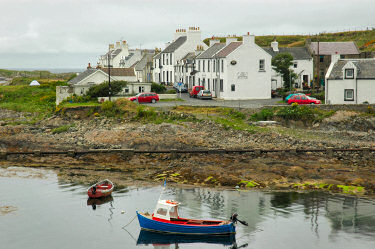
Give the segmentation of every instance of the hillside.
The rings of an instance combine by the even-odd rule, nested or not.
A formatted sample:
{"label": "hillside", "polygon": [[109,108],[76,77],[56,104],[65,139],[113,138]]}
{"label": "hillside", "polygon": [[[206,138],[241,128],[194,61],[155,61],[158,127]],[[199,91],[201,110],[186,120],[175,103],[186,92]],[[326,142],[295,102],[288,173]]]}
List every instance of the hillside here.
{"label": "hillside", "polygon": [[68,80],[75,76],[75,74],[73,73],[60,73],[58,74],[52,73],[48,71],[41,71],[37,70],[31,71],[18,71],[14,70],[0,69],[0,77],[11,78],[13,79],[12,84],[13,85],[19,85],[28,84],[33,80],[42,80],[44,79],[48,81],[49,80]]}
{"label": "hillside", "polygon": [[[375,51],[375,29],[370,30],[362,31],[356,31],[333,33],[322,33],[316,36],[302,35],[278,35],[260,36],[256,36],[255,39],[256,44],[262,47],[270,46],[270,44],[275,38],[278,42],[280,47],[300,47],[305,45],[305,40],[309,38],[313,41],[317,41],[318,37],[320,42],[333,42],[354,41],[360,50],[361,51]],[[224,37],[215,37],[220,39],[222,43],[227,39]],[[207,38],[203,41],[208,45],[210,38]],[[243,37],[236,37],[241,41]]]}

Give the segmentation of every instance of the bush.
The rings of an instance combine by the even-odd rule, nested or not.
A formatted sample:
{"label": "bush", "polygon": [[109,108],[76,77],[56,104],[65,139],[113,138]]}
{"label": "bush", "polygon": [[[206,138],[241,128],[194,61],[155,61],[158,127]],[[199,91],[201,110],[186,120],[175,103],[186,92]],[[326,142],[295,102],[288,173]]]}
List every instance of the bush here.
{"label": "bush", "polygon": [[140,119],[144,118],[145,119],[153,119],[155,118],[157,114],[154,109],[141,105],[140,104],[137,108],[136,118]]}
{"label": "bush", "polygon": [[276,116],[280,117],[286,120],[313,120],[314,118],[314,113],[313,109],[307,106],[300,106],[297,104],[293,104],[289,107],[284,107],[280,109],[276,112]]}
{"label": "bush", "polygon": [[325,93],[323,90],[322,92],[316,93],[311,93],[311,97],[313,97],[322,101],[326,100],[325,99]]}
{"label": "bush", "polygon": [[61,126],[51,130],[51,131],[53,134],[57,134],[61,133],[66,132],[72,127],[75,125],[63,125],[65,126]]}
{"label": "bush", "polygon": [[[87,97],[88,95],[91,99],[95,99],[99,97],[108,97],[109,95],[109,83],[107,82],[106,82],[90,87],[90,88],[86,94]],[[117,94],[122,91],[123,88],[127,86],[127,82],[125,81],[115,81],[111,82],[111,88],[112,92],[111,96],[113,96]]]}
{"label": "bush", "polygon": [[166,94],[176,94],[176,90],[175,89],[171,89],[167,91]]}
{"label": "bush", "polygon": [[165,86],[157,83],[152,83],[151,87],[151,91],[157,93],[162,94],[166,92],[167,90]]}
{"label": "bush", "polygon": [[272,120],[274,113],[272,109],[263,109],[259,112],[255,113],[251,116],[251,120],[258,121],[263,121]]}

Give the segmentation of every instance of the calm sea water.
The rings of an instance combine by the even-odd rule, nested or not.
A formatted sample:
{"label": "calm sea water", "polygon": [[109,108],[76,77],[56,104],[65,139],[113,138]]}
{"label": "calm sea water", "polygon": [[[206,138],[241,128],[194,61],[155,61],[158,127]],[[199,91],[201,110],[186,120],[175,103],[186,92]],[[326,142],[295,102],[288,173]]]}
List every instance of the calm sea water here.
{"label": "calm sea water", "polygon": [[87,186],[68,184],[61,182],[53,171],[34,169],[15,168],[5,169],[0,168],[0,207],[11,206],[13,211],[6,214],[0,212],[0,248],[14,249],[79,248],[152,248],[278,248],[375,248],[375,201],[361,198],[337,196],[319,192],[302,193],[290,192],[230,191],[221,191],[205,188],[167,188],[163,195],[164,198],[173,199],[182,202],[180,213],[181,217],[227,219],[232,213],[237,212],[240,219],[245,220],[249,223],[248,228],[238,224],[236,237],[213,238],[207,237],[199,238],[167,236],[140,232],[138,221],[134,219],[136,210],[152,212],[159,197],[161,187],[130,187],[114,192],[113,197],[97,203],[89,201],[86,194]]}

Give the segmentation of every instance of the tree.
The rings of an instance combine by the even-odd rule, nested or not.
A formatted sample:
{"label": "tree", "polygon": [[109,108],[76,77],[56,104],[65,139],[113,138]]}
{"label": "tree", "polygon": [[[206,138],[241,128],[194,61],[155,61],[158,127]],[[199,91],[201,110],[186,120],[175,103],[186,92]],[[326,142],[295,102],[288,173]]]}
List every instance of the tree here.
{"label": "tree", "polygon": [[[109,86],[108,82],[104,82],[100,84],[90,87],[90,88],[86,94],[86,95],[92,97],[90,98],[107,97],[109,96]],[[127,86],[127,82],[125,81],[111,81],[111,89],[112,95],[110,96],[113,96],[122,91],[123,88]]]}
{"label": "tree", "polygon": [[290,89],[290,85],[294,85],[294,81],[297,75],[290,68],[293,64],[293,56],[289,53],[278,53],[272,60],[272,64],[273,68],[276,72],[281,74],[283,79],[284,84],[284,88],[291,90]]}

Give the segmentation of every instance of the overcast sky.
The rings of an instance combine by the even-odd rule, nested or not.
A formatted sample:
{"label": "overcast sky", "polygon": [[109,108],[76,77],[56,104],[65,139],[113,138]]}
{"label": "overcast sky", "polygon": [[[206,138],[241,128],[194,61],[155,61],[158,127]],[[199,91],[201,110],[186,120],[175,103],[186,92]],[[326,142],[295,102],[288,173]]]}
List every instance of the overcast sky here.
{"label": "overcast sky", "polygon": [[375,0],[134,0],[130,1],[126,0],[0,0],[0,68],[85,68],[88,62],[96,64],[98,55],[106,53],[109,44],[121,39],[126,40],[131,48],[148,48],[163,47],[165,43],[173,39],[173,34],[177,28],[187,28],[191,26],[199,26],[202,31],[202,39],[206,37],[235,34],[239,35],[249,32],[256,35],[275,34],[301,34],[362,28],[369,27],[375,27]]}

